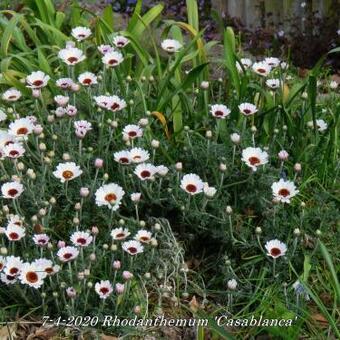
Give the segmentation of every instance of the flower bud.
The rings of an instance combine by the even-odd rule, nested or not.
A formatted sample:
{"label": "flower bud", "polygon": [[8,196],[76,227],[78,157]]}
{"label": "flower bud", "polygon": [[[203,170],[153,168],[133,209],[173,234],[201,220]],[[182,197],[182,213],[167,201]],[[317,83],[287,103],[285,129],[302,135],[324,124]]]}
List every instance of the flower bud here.
{"label": "flower bud", "polygon": [[89,188],[85,187],[82,187],[80,190],[80,196],[84,198],[89,196],[90,191]]}
{"label": "flower bud", "polygon": [[103,159],[97,158],[95,161],[94,166],[95,164],[95,168],[100,169],[98,168],[102,168],[104,163]]}

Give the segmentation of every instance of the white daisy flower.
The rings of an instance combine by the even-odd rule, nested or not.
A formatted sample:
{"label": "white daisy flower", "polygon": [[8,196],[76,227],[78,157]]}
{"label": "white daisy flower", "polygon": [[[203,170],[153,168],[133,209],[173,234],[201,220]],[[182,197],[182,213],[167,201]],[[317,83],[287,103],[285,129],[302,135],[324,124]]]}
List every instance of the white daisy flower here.
{"label": "white daisy flower", "polygon": [[166,39],[162,41],[161,45],[162,49],[169,53],[174,53],[179,51],[183,46],[178,40],[172,39]]}
{"label": "white daisy flower", "polygon": [[246,163],[246,165],[252,169],[254,171],[256,171],[258,166],[263,165],[268,163],[268,153],[265,151],[263,151],[259,148],[249,147],[243,150],[242,151],[242,161]]}
{"label": "white daisy flower", "polygon": [[227,108],[227,106],[220,104],[216,104],[211,106],[210,113],[216,118],[220,119],[224,119],[229,116],[230,112],[231,112],[230,109]]}
{"label": "white daisy flower", "polygon": [[123,56],[120,52],[116,51],[111,51],[113,52],[109,52],[103,55],[102,60],[102,61],[105,65],[109,67],[113,67],[117,66],[123,62],[124,61],[124,57]]}
{"label": "white daisy flower", "polygon": [[[240,60],[242,65],[245,70],[249,69],[251,67],[252,63],[251,59],[247,58],[241,58]],[[237,60],[236,64],[237,70],[240,72],[244,71],[243,70],[239,62]]]}
{"label": "white daisy flower", "polygon": [[49,82],[50,77],[43,72],[41,71],[37,71],[33,72],[29,75],[26,78],[27,87],[33,89],[40,89],[43,87],[47,86],[48,80]]}
{"label": "white daisy flower", "polygon": [[5,234],[10,241],[18,241],[24,237],[25,237],[25,228],[20,227],[15,225],[9,225],[5,230]]}
{"label": "white daisy flower", "polygon": [[21,270],[21,268],[23,264],[23,262],[20,257],[12,256],[7,256],[5,260],[5,265],[3,269],[4,273],[7,275],[14,276],[18,276]]}
{"label": "white daisy flower", "polygon": [[12,225],[21,226],[19,227],[24,227],[24,223],[22,217],[18,216],[20,215],[14,215],[12,214],[7,217],[8,221],[8,226]]}
{"label": "white daisy flower", "polygon": [[83,85],[84,86],[89,86],[97,84],[97,76],[93,73],[89,72],[85,72],[81,74],[80,74],[78,78],[79,83]]}
{"label": "white daisy flower", "polygon": [[16,159],[17,158],[22,157],[25,152],[25,150],[21,143],[11,143],[3,147],[2,151],[5,156],[12,159]]}
{"label": "white daisy flower", "polygon": [[141,148],[137,147],[133,148],[132,148],[129,153],[130,153],[130,158],[133,163],[142,163],[148,160],[149,160],[150,156],[149,152]]}
{"label": "white daisy flower", "polygon": [[[316,122],[316,126],[319,132],[323,132],[327,130],[328,126],[328,124],[322,119],[317,119]],[[306,124],[310,127],[313,127],[314,126],[313,121],[310,121]]]}
{"label": "white daisy flower", "polygon": [[114,155],[114,160],[119,163],[122,164],[127,165],[131,163],[130,152],[128,151],[122,150],[124,151],[115,152]]}
{"label": "white daisy flower", "polygon": [[211,187],[207,184],[209,183],[204,183],[203,191],[205,196],[208,198],[213,198],[215,195],[216,194],[217,190],[215,187]]}
{"label": "white daisy flower", "polygon": [[267,242],[266,241],[265,247],[267,251],[267,255],[272,257],[273,258],[277,258],[285,255],[287,251],[287,247],[286,244],[276,239],[275,239]]}
{"label": "white daisy flower", "polygon": [[98,189],[97,190],[95,194],[95,199],[97,206],[106,206],[111,209],[115,211],[119,208],[122,199],[125,193],[122,187],[114,183],[110,183],[102,186]]}
{"label": "white daisy flower", "polygon": [[200,193],[203,191],[204,185],[203,181],[201,179],[198,175],[191,173],[190,174],[184,175],[181,181],[180,185],[181,189],[182,189],[191,195],[195,195]]}
{"label": "white daisy flower", "polygon": [[33,239],[34,243],[38,246],[43,247],[47,246],[48,243],[50,238],[49,237],[47,234],[35,234],[33,237]]}
{"label": "white daisy flower", "polygon": [[115,51],[115,49],[110,45],[101,45],[97,47],[99,52],[104,55],[107,53]]}
{"label": "white daisy flower", "polygon": [[247,116],[255,114],[258,110],[256,106],[250,103],[241,103],[238,107],[241,113]]}
{"label": "white daisy flower", "polygon": [[58,107],[57,109],[56,107],[55,113],[56,117],[60,118],[63,117],[66,113],[66,109],[63,107]]}
{"label": "white daisy flower", "polygon": [[75,116],[76,115],[78,110],[77,109],[75,106],[71,105],[67,105],[65,109],[66,110],[66,114],[71,117]]}
{"label": "white daisy flower", "polygon": [[140,180],[144,181],[146,180],[150,180],[154,179],[154,176],[157,172],[157,168],[153,165],[149,163],[143,163],[141,164],[140,164],[135,168],[134,173],[138,176]]}
{"label": "white daisy flower", "polygon": [[20,99],[22,95],[20,91],[14,88],[11,88],[7,90],[2,94],[2,99],[9,102],[14,102]]}
{"label": "white daisy flower", "polygon": [[33,261],[32,264],[36,266],[42,271],[44,272],[49,276],[56,274],[60,270],[60,266],[58,265],[54,265],[52,261],[48,259],[44,258],[40,258]]}
{"label": "white daisy flower", "polygon": [[111,284],[109,280],[101,280],[101,281],[96,283],[95,286],[95,290],[98,295],[99,295],[100,299],[105,299],[109,297],[112,294],[113,290],[112,284]]}
{"label": "white daisy flower", "polygon": [[295,183],[291,181],[287,181],[281,178],[278,182],[274,182],[271,186],[274,198],[282,202],[283,203],[290,203],[290,199],[292,198],[300,192],[296,189]]}
{"label": "white daisy flower", "polygon": [[72,87],[74,83],[72,79],[70,78],[61,78],[56,81],[57,88],[58,87],[64,90],[70,90]]}
{"label": "white daisy flower", "polygon": [[279,88],[281,84],[280,80],[278,79],[267,79],[266,82],[266,84],[269,88],[274,90]]}
{"label": "white daisy flower", "polygon": [[132,240],[130,241],[124,242],[122,245],[122,249],[126,252],[133,256],[143,252],[144,251],[144,247],[142,245],[139,241]]}
{"label": "white daisy flower", "polygon": [[15,136],[12,135],[5,131],[1,131],[0,129],[0,150],[4,147],[10,144],[15,142],[16,140]]}
{"label": "white daisy flower", "polygon": [[62,106],[63,106],[63,107],[67,105],[69,101],[69,97],[68,96],[58,95],[54,97],[54,101],[58,104],[56,105]]}
{"label": "white daisy flower", "polygon": [[118,35],[113,38],[113,44],[118,48],[123,48],[127,45],[129,44],[129,39],[123,36]]}
{"label": "white daisy flower", "polygon": [[68,262],[73,260],[77,258],[79,254],[79,250],[75,247],[71,246],[64,246],[66,247],[62,247],[58,250],[57,255],[60,261],[63,262]]}
{"label": "white daisy flower", "polygon": [[279,59],[275,57],[268,57],[264,59],[264,63],[268,64],[271,68],[274,68],[280,65],[280,59]]}
{"label": "white daisy flower", "polygon": [[14,284],[18,281],[16,277],[16,276],[7,275],[3,273],[1,273],[0,278],[1,282],[5,283],[7,285]]}
{"label": "white daisy flower", "polygon": [[75,132],[76,136],[80,138],[84,138],[86,135],[88,131],[92,130],[92,125],[90,122],[83,120],[79,121],[75,121],[74,123],[74,127],[76,131]]}
{"label": "white daisy flower", "polygon": [[108,96],[108,101],[106,106],[104,107],[107,109],[113,112],[116,112],[121,110],[125,108],[127,105],[125,101],[117,96],[113,95],[114,96]]}
{"label": "white daisy flower", "polygon": [[93,238],[89,232],[85,232],[79,231],[72,234],[70,239],[72,243],[76,246],[83,247],[87,247],[92,242]]}
{"label": "white daisy flower", "polygon": [[90,29],[86,27],[83,27],[79,26],[72,29],[71,34],[78,42],[82,41],[88,38],[92,34]]}
{"label": "white daisy flower", "polygon": [[127,139],[125,140],[134,139],[140,137],[142,137],[143,133],[143,129],[138,126],[138,125],[131,124],[126,126],[125,126],[122,133],[123,134],[123,138]]}
{"label": "white daisy flower", "polygon": [[4,183],[1,187],[2,197],[9,199],[15,199],[19,197],[22,193],[24,191],[24,187],[21,183],[14,181],[12,182],[8,182]]}
{"label": "white daisy flower", "polygon": [[85,58],[86,60],[85,54],[84,56],[83,51],[77,48],[67,48],[59,51],[58,56],[62,61],[68,65],[75,65],[84,60]]}
{"label": "white daisy flower", "polygon": [[135,203],[136,205],[141,199],[141,195],[142,197],[141,193],[132,193],[130,196],[131,201]]}
{"label": "white daisy flower", "polygon": [[267,63],[263,62],[257,62],[253,64],[252,68],[254,72],[262,76],[266,76],[270,73],[271,69],[271,68]]}
{"label": "white daisy flower", "polygon": [[19,279],[22,284],[26,284],[34,288],[39,288],[43,285],[44,281],[44,279],[47,275],[46,272],[42,271],[41,268],[33,264],[25,263],[24,263],[21,268]]}
{"label": "white daisy flower", "polygon": [[139,230],[135,236],[134,239],[143,243],[149,243],[151,241],[152,237],[152,233],[146,230]]}
{"label": "white daisy flower", "polygon": [[123,240],[127,238],[130,234],[129,230],[125,228],[119,227],[120,228],[116,228],[111,231],[111,236],[113,239],[114,240]]}
{"label": "white daisy flower", "polygon": [[34,126],[32,122],[29,118],[25,117],[26,118],[21,118],[17,119],[9,125],[8,133],[20,139],[26,139],[28,135],[32,133]]}
{"label": "white daisy flower", "polygon": [[83,172],[78,165],[77,165],[73,162],[67,162],[63,163],[59,163],[56,169],[53,173],[54,176],[59,179],[63,183],[67,181],[69,181],[81,175]]}
{"label": "white daisy flower", "polygon": [[156,166],[156,173],[162,177],[164,177],[168,174],[169,170],[169,168],[163,165],[158,165],[160,166]]}

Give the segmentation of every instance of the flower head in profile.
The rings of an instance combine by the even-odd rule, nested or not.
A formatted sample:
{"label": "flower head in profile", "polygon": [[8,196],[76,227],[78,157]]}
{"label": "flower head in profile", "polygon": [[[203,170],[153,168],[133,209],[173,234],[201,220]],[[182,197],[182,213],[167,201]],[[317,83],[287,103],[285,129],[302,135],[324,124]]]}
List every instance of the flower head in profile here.
{"label": "flower head in profile", "polygon": [[147,161],[150,157],[150,155],[148,151],[138,147],[134,147],[136,148],[132,148],[129,153],[131,161],[134,163],[142,163]]}
{"label": "flower head in profile", "polygon": [[152,233],[146,230],[139,230],[135,236],[134,239],[142,243],[149,243],[151,241],[152,237]]}
{"label": "flower head in profile", "polygon": [[114,160],[119,163],[125,165],[127,165],[131,163],[130,152],[125,150],[117,152],[114,153]]}
{"label": "flower head in profile", "polygon": [[114,47],[113,47],[110,45],[105,45],[103,44],[98,46],[98,50],[102,55],[106,55],[104,54],[115,51]]}
{"label": "flower head in profile", "polygon": [[172,39],[166,39],[162,41],[161,45],[162,49],[171,54],[179,51],[183,46],[178,40]]}
{"label": "flower head in profile", "polygon": [[192,173],[190,174],[184,175],[181,181],[180,187],[189,194],[191,195],[195,195],[200,193],[203,192],[204,187],[204,183],[198,175]]}
{"label": "flower head in profile", "polygon": [[240,111],[243,115],[248,116],[255,114],[258,111],[256,106],[253,104],[245,102],[246,103],[241,103],[238,107]]}
{"label": "flower head in profile", "polygon": [[278,79],[267,79],[266,82],[266,84],[270,89],[275,90],[279,88],[281,84],[281,81]]}
{"label": "flower head in profile", "polygon": [[123,250],[129,254],[133,256],[143,252],[144,250],[144,248],[140,242],[135,240],[131,240],[131,241],[124,242],[122,245]]}
{"label": "flower head in profile", "polygon": [[246,163],[246,165],[250,167],[253,171],[256,171],[258,167],[267,163],[268,163],[268,156],[267,152],[260,149],[261,148],[248,147],[242,151],[242,161]]}
{"label": "flower head in profile", "polygon": [[[251,67],[252,63],[251,59],[247,58],[241,58],[240,61],[242,65],[245,70],[249,69]],[[239,72],[243,72],[243,70],[239,62],[237,60],[236,65],[237,69]]]}
{"label": "flower head in profile", "polygon": [[36,245],[42,247],[46,247],[48,243],[50,238],[49,237],[47,234],[36,234],[33,236],[33,240]]}
{"label": "flower head in profile", "polygon": [[14,88],[11,88],[7,90],[2,94],[2,98],[4,101],[13,102],[14,102],[20,99],[22,95],[20,91]]}
{"label": "flower head in profile", "polygon": [[41,71],[35,71],[26,77],[26,83],[28,88],[35,89],[41,89],[41,88],[46,86],[50,78],[50,77],[43,72]]}
{"label": "flower head in profile", "polygon": [[6,275],[14,276],[18,276],[20,273],[23,263],[23,262],[20,257],[14,256],[7,256],[3,265],[3,270]]}
{"label": "flower head in profile", "polygon": [[120,52],[116,51],[111,51],[113,52],[108,52],[103,55],[102,60],[103,64],[104,64],[108,67],[115,67],[122,63],[124,61],[124,57],[123,56]]}
{"label": "flower head in profile", "polygon": [[14,181],[10,182],[8,182],[4,183],[1,187],[2,197],[9,199],[15,199],[19,197],[23,192],[24,191],[24,187],[21,183]]}
{"label": "flower head in profile", "polygon": [[31,263],[33,264],[40,268],[41,271],[43,271],[49,276],[53,275],[60,271],[60,267],[59,265],[55,265],[51,260],[44,258],[39,258],[35,260]]}
{"label": "flower head in profile", "polygon": [[271,68],[274,68],[280,65],[280,59],[279,59],[275,57],[268,57],[264,59],[264,63],[268,64]]}
{"label": "flower head in profile", "polygon": [[57,255],[60,261],[63,262],[68,262],[73,260],[77,258],[79,254],[79,250],[75,247],[71,246],[64,246],[66,247],[62,247],[58,250]]}
{"label": "flower head in profile", "polygon": [[216,118],[220,119],[224,119],[229,116],[230,112],[232,112],[228,108],[227,106],[220,104],[216,104],[211,106],[210,113]]}
{"label": "flower head in profile", "polygon": [[262,76],[268,76],[271,70],[271,66],[269,65],[265,62],[257,62],[253,64],[252,68],[255,73]]}
{"label": "flower head in profile", "polygon": [[291,198],[292,198],[298,194],[299,192],[296,188],[296,187],[293,181],[285,180],[281,178],[278,182],[274,182],[271,186],[274,198],[275,199],[283,203],[290,203]]}
{"label": "flower head in profile", "polygon": [[85,73],[81,73],[78,78],[79,83],[87,87],[87,86],[91,86],[97,84],[97,77],[94,73],[88,72],[83,72]]}
{"label": "flower head in profile", "polygon": [[84,27],[79,26],[72,29],[71,34],[77,41],[82,41],[86,39],[92,35],[90,28]]}
{"label": "flower head in profile", "polygon": [[157,173],[157,169],[153,164],[147,163],[144,163],[140,164],[136,167],[134,172],[138,177],[140,180],[144,181],[149,180],[153,180],[156,173]]}
{"label": "flower head in profile", "polygon": [[109,297],[112,294],[113,290],[112,284],[111,284],[109,280],[101,280],[101,281],[96,283],[95,286],[95,290],[98,295],[99,295],[100,299],[105,299]]}
{"label": "flower head in profile", "polygon": [[83,171],[80,168],[80,167],[73,162],[66,162],[64,163],[59,163],[56,169],[53,173],[54,176],[59,179],[63,183],[74,179],[81,175]]}
{"label": "flower head in profile", "polygon": [[80,247],[85,247],[89,246],[93,239],[93,236],[88,232],[77,231],[72,234],[70,239],[73,244],[74,245]]}
{"label": "flower head in profile", "polygon": [[114,240],[123,240],[127,238],[130,234],[129,230],[125,228],[119,227],[120,228],[116,228],[111,231],[111,236],[113,239]]}
{"label": "flower head in profile", "polygon": [[96,205],[99,206],[106,206],[110,209],[116,211],[119,207],[121,203],[121,201],[125,193],[122,187],[117,184],[113,183],[109,183],[102,186],[96,191],[95,196]]}
{"label": "flower head in profile", "polygon": [[[323,132],[327,130],[328,126],[328,124],[322,119],[318,119],[315,121],[317,129],[319,132]],[[313,121],[310,121],[306,124],[310,127],[313,128],[314,124],[313,125]]]}
{"label": "flower head in profile", "polygon": [[68,65],[72,66],[77,64],[82,61],[86,58],[82,50],[79,49],[74,47],[70,47],[72,48],[66,48],[59,51],[58,56],[62,61]]}
{"label": "flower head in profile", "polygon": [[118,48],[123,48],[127,45],[129,44],[129,39],[123,36],[119,35],[117,36],[115,36],[112,41],[114,45]]}
{"label": "flower head in profile", "polygon": [[16,159],[23,156],[25,152],[25,150],[21,143],[11,143],[3,147],[2,151],[5,156],[11,159]]}
{"label": "flower head in profile", "polygon": [[273,258],[277,258],[286,254],[287,248],[286,244],[276,239],[266,242],[265,247],[265,248],[267,251],[267,255],[272,257]]}
{"label": "flower head in profile", "polygon": [[84,138],[89,131],[92,130],[92,125],[90,122],[83,120],[79,121],[75,121],[74,123],[75,133],[78,138]]}
{"label": "flower head in profile", "polygon": [[125,126],[122,133],[124,139],[128,140],[137,138],[142,137],[143,133],[143,129],[138,126],[138,125],[131,124]]}
{"label": "flower head in profile", "polygon": [[74,84],[73,80],[70,78],[61,78],[56,81],[56,86],[64,90],[70,90]]}

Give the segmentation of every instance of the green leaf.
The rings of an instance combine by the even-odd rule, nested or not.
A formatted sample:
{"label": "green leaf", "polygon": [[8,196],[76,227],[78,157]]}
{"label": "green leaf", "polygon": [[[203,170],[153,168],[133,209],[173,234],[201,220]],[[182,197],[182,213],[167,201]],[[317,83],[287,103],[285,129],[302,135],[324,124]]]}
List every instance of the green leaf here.
{"label": "green leaf", "polygon": [[1,55],[5,56],[8,54],[8,50],[11,39],[12,39],[13,33],[19,19],[19,15],[16,15],[12,17],[7,26],[5,30],[2,35],[1,42]]}
{"label": "green leaf", "polygon": [[114,30],[113,10],[111,5],[109,5],[104,9],[102,17],[103,21],[107,24],[108,27],[111,28],[111,32],[115,31]]}

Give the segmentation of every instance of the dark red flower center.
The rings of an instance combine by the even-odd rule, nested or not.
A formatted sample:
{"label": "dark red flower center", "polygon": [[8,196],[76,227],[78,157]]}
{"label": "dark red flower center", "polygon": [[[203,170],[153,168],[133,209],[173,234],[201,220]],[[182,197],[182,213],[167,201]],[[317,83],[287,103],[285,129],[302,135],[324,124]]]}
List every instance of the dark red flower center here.
{"label": "dark red flower center", "polygon": [[73,177],[73,175],[74,175],[72,171],[68,170],[67,170],[63,172],[62,175],[65,179],[69,179]]}
{"label": "dark red flower center", "polygon": [[78,58],[72,56],[68,58],[67,61],[69,61],[71,64],[77,62],[78,60]]}
{"label": "dark red flower center", "polygon": [[85,238],[78,238],[77,240],[77,244],[78,243],[82,245],[85,245],[87,241],[86,240]]}
{"label": "dark red flower center", "polygon": [[18,190],[13,188],[8,190],[8,195],[12,197],[16,196],[18,194]]}
{"label": "dark red flower center", "polygon": [[106,294],[110,291],[109,290],[107,287],[101,287],[100,290],[101,293],[105,295]]}
{"label": "dark red flower center", "polygon": [[107,194],[104,198],[106,201],[110,202],[110,203],[115,201],[117,200],[117,196],[113,193],[111,193]]}
{"label": "dark red flower center", "polygon": [[260,159],[254,156],[252,158],[251,156],[248,160],[251,165],[255,165],[260,163]]}
{"label": "dark red flower center", "polygon": [[34,272],[27,272],[26,274],[26,278],[28,282],[32,283],[36,283],[38,280],[39,279],[37,274]]}
{"label": "dark red flower center", "polygon": [[109,65],[113,65],[117,64],[118,61],[115,59],[110,59],[108,62]]}
{"label": "dark red flower center", "polygon": [[19,239],[19,235],[17,233],[13,232],[9,234],[10,239],[15,240]]}
{"label": "dark red flower center", "polygon": [[137,252],[137,248],[133,247],[129,247],[127,250],[132,254],[136,254]]}
{"label": "dark red flower center", "polygon": [[17,132],[18,135],[26,135],[28,133],[28,129],[26,127],[22,127],[18,129]]}
{"label": "dark red flower center", "polygon": [[121,106],[117,103],[113,103],[111,107],[112,110],[115,110],[119,108]]}
{"label": "dark red flower center", "polygon": [[72,253],[66,253],[62,256],[66,259],[68,259],[72,258],[73,254],[72,256]]}
{"label": "dark red flower center", "polygon": [[32,84],[35,86],[41,86],[43,83],[43,81],[41,80],[35,80]]}
{"label": "dark red flower center", "polygon": [[224,115],[224,113],[222,111],[218,110],[219,111],[215,111],[215,116],[219,116],[219,117]]}
{"label": "dark red flower center", "polygon": [[83,80],[83,84],[87,84],[88,85],[92,83],[92,80],[90,78],[86,78]]}
{"label": "dark red flower center", "polygon": [[19,269],[15,267],[12,267],[9,271],[10,274],[15,275],[19,272]]}
{"label": "dark red flower center", "polygon": [[262,68],[260,68],[256,70],[260,73],[266,73],[266,70]]}
{"label": "dark red flower center", "polygon": [[280,195],[284,197],[287,197],[290,193],[290,191],[285,188],[281,189],[280,189],[278,193]]}
{"label": "dark red flower center", "polygon": [[273,248],[270,250],[270,254],[273,256],[275,256],[275,257],[280,255],[281,254],[281,250],[278,248]]}
{"label": "dark red flower center", "polygon": [[191,193],[193,193],[197,191],[197,187],[193,184],[189,184],[186,186],[186,190]]}
{"label": "dark red flower center", "polygon": [[19,153],[17,150],[11,150],[9,153],[9,155],[14,157],[20,154]]}
{"label": "dark red flower center", "polygon": [[143,178],[147,178],[151,176],[151,175],[150,171],[146,170],[143,170],[140,174],[141,177]]}

